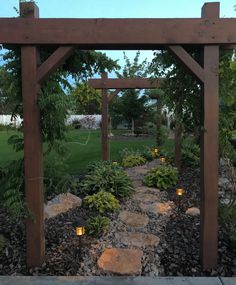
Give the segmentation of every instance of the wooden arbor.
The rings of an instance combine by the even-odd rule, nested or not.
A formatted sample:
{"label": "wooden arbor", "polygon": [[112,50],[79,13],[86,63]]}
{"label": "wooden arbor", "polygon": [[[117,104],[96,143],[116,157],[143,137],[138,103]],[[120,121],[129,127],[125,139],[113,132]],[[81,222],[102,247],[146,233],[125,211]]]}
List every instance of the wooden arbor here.
{"label": "wooden arbor", "polygon": [[[102,150],[102,160],[109,160],[109,148],[108,127],[108,110],[109,102],[123,89],[155,89],[161,86],[162,79],[157,80],[153,81],[147,78],[133,78],[111,79],[108,78],[107,73],[103,73],[101,79],[90,79],[88,82],[89,86],[93,87],[93,88],[102,90],[102,134],[101,138]],[[108,98],[107,89],[116,89]]]}
{"label": "wooden arbor", "polygon": [[[217,236],[218,226],[217,222],[218,202],[218,100],[219,78],[218,74],[219,58],[219,47],[231,47],[236,44],[236,18],[219,18],[219,2],[207,3],[202,7],[202,18],[198,19],[88,19],[38,19],[38,7],[32,2],[21,3],[20,11],[24,18],[0,18],[0,43],[17,45],[21,47],[22,73],[22,89],[24,116],[24,132],[25,142],[24,146],[25,160],[25,190],[27,203],[36,221],[27,220],[27,266],[40,266],[44,260],[45,255],[44,242],[43,194],[42,146],[39,115],[37,104],[37,92],[40,85],[57,66],[70,55],[76,45],[79,49],[155,49],[168,47],[198,79],[202,86],[202,100],[204,112],[203,118],[201,156],[201,227],[200,231],[201,253],[201,261],[204,269],[213,268],[217,262]],[[204,61],[203,65],[199,65],[184,49],[184,45],[196,45],[202,47]],[[57,45],[58,49],[44,62],[40,64],[37,46]]]}

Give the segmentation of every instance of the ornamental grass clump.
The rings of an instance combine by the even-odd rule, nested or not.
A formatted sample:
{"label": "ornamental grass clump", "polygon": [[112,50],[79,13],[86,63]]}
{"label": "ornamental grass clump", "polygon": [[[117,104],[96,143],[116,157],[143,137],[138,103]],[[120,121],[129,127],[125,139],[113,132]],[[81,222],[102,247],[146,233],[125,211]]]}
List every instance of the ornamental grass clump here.
{"label": "ornamental grass clump", "polygon": [[85,195],[98,193],[100,191],[104,191],[112,193],[115,197],[120,198],[127,197],[132,193],[133,189],[132,182],[123,169],[118,165],[111,163],[112,162],[100,161],[102,162],[97,162],[93,164],[88,167],[88,172],[84,179],[79,185],[79,192]]}
{"label": "ornamental grass clump", "polygon": [[144,185],[148,186],[149,187],[156,187],[160,189],[161,190],[166,190],[171,187],[176,185],[178,180],[178,173],[177,169],[169,165],[165,166],[161,166],[156,168],[151,169],[146,175],[143,180]]}

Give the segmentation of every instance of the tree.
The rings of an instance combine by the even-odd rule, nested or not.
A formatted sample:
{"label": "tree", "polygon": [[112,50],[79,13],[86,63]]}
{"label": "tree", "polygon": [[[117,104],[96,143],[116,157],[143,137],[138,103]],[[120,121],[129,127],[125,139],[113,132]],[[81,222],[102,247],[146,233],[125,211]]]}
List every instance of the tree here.
{"label": "tree", "polygon": [[156,144],[157,146],[161,146],[162,145],[164,141],[163,141],[162,122],[162,115],[161,113],[162,111],[164,92],[162,89],[151,89],[146,91],[146,95],[152,100],[157,101],[155,102],[156,112],[155,116],[156,126]]}
{"label": "tree", "polygon": [[76,86],[72,88],[72,89],[69,94],[74,99],[75,103],[74,109],[77,114],[85,114],[90,115],[97,114],[101,112],[101,92],[90,87],[85,83],[79,83],[81,84],[76,84]]}
{"label": "tree", "polygon": [[[143,125],[143,123],[148,113],[149,108],[148,103],[148,97],[144,94],[137,90],[124,90],[121,96],[119,102],[116,107],[118,113],[123,115],[123,117],[128,123],[131,126],[132,134],[134,134],[134,130]],[[145,60],[141,63],[139,63],[140,52],[137,52],[133,62],[130,62],[129,58],[124,53],[125,65],[121,73],[116,72],[118,78],[147,77],[147,61]]]}
{"label": "tree", "polygon": [[[201,107],[200,103],[201,91],[201,87],[192,75],[187,72],[185,67],[176,60],[170,53],[165,50],[154,52],[154,58],[150,66],[150,71],[153,75],[154,78],[165,77],[166,79],[162,85],[165,95],[162,102],[168,107],[169,111],[174,113],[175,123],[175,163],[178,168],[180,168],[181,162],[181,138],[183,132],[187,133],[194,132],[199,141],[201,122]],[[200,50],[193,49],[188,51],[198,62],[200,59]]]}

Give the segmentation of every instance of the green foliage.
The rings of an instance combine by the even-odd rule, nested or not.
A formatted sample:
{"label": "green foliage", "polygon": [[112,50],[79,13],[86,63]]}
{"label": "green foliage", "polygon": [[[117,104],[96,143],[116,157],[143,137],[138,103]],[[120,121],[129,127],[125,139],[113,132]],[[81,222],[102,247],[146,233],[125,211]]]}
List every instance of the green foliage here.
{"label": "green foliage", "polygon": [[8,140],[8,144],[11,145],[12,145],[13,148],[16,152],[21,151],[23,150],[24,146],[24,141],[23,137],[15,134],[11,136],[10,136]]}
{"label": "green foliage", "polygon": [[96,193],[100,191],[107,191],[113,194],[117,197],[125,197],[130,195],[133,190],[132,183],[127,175],[121,167],[110,162],[106,162],[100,161],[93,164],[88,167],[88,173],[80,184],[80,191],[85,194],[91,194]]}
{"label": "green foliage", "polygon": [[[132,133],[134,132],[134,128],[141,127],[138,125],[138,121],[142,123],[142,126],[149,114],[150,109],[151,109],[148,103],[149,99],[145,94],[143,96],[140,91],[134,90],[125,90],[127,91],[122,91],[122,95],[111,106],[111,112],[113,118],[114,113],[121,115],[127,121],[130,127],[132,124]],[[137,77],[147,77],[148,67],[146,60],[141,63],[139,61],[140,52],[137,53],[132,63],[128,57],[124,54],[125,65],[121,73],[116,72],[118,78]]]}
{"label": "green foliage", "polygon": [[165,190],[173,186],[177,183],[178,179],[178,173],[177,169],[171,166],[159,166],[161,167],[154,168],[149,171],[148,172],[143,181],[146,186],[151,187],[156,187],[160,189],[161,190]]}
{"label": "green foliage", "polygon": [[78,185],[74,177],[68,174],[67,173],[67,166],[63,158],[58,156],[59,155],[55,155],[53,156],[47,157],[44,162],[44,182],[45,200],[48,200],[51,196],[62,193],[65,193],[69,191],[74,192],[76,191]]}
{"label": "green foliage", "polygon": [[[162,104],[167,106],[169,110],[173,112],[177,121],[181,124],[183,129],[187,132],[191,132],[195,130],[200,130],[201,123],[200,120],[202,114],[202,110],[200,102],[201,94],[201,89],[199,84],[191,74],[187,72],[185,67],[177,61],[175,57],[171,55],[167,50],[160,51],[154,52],[154,58],[150,66],[150,71],[153,75],[154,78],[165,77],[166,79],[163,84],[162,87],[165,96],[162,96]],[[191,49],[187,50],[196,61],[200,61],[201,54],[199,49]]]}
{"label": "green foliage", "polygon": [[6,242],[7,242],[5,237],[3,236],[5,235],[0,234],[0,254],[2,252],[6,244]]}
{"label": "green foliage", "polygon": [[236,248],[236,205],[231,205],[230,207],[228,206],[220,205],[219,210],[220,223],[226,228],[229,238],[233,247]]}
{"label": "green foliage", "polygon": [[101,112],[101,92],[98,92],[100,91],[94,89],[86,84],[82,83],[84,84],[78,84],[74,87],[72,89],[69,94],[74,98],[75,104],[75,108],[76,113],[80,114],[84,114],[88,115],[97,114]]}
{"label": "green foliage", "polygon": [[187,166],[191,166],[198,167],[200,164],[200,149],[199,145],[198,145],[192,141],[190,141],[185,140],[182,144],[182,161],[183,165]]}
{"label": "green foliage", "polygon": [[0,194],[3,205],[13,216],[18,217],[25,217],[27,213],[27,209],[24,200],[24,166],[23,161],[22,159],[16,160],[7,165],[2,172],[0,179],[1,185],[0,190]]}
{"label": "green foliage", "polygon": [[228,157],[235,166],[236,164],[236,152],[229,141],[232,137],[232,133],[236,128],[236,99],[235,95],[236,91],[236,80],[235,82],[236,74],[236,68],[235,51],[221,51],[220,70],[220,111],[219,134],[219,147],[220,155],[224,157]]}
{"label": "green foliage", "polygon": [[108,192],[104,191],[99,191],[99,192],[92,195],[90,195],[86,196],[83,200],[83,204],[90,209],[98,212],[101,214],[108,212],[113,212],[119,209],[120,207],[119,201],[116,199],[114,195]]}
{"label": "green foliage", "polygon": [[145,158],[141,156],[136,154],[137,155],[130,155],[126,156],[123,158],[121,163],[123,167],[128,168],[138,166],[145,164],[146,160]]}
{"label": "green foliage", "polygon": [[110,222],[109,218],[99,215],[98,216],[90,218],[87,222],[87,231],[89,235],[97,237],[101,236],[104,232],[108,230],[110,223]]}

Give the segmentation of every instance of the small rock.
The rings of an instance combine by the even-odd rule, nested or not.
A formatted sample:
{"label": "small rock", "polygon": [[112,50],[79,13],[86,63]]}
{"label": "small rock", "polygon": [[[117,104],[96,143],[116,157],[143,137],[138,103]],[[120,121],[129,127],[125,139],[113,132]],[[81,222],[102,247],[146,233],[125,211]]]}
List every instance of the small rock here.
{"label": "small rock", "polygon": [[110,249],[106,249],[102,254],[98,260],[97,264],[100,270],[104,272],[110,273],[114,273],[120,275],[136,275],[141,274],[142,269],[142,265],[141,261],[143,254],[142,250],[136,249],[126,249],[112,248]]}
{"label": "small rock", "polygon": [[192,208],[187,209],[187,211],[185,212],[187,215],[196,216],[200,215],[200,211],[199,208],[195,207],[190,207]]}

